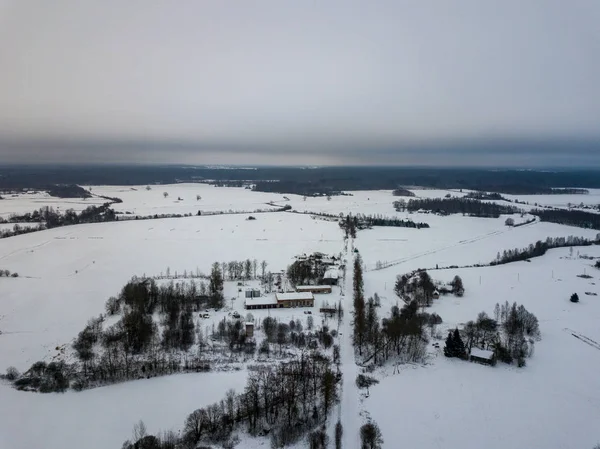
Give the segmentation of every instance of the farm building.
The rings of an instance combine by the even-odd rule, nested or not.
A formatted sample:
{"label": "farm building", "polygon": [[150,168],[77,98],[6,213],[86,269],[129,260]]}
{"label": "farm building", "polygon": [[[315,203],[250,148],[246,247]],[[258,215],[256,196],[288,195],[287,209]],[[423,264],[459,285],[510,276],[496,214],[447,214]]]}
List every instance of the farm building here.
{"label": "farm building", "polygon": [[280,306],[275,298],[271,296],[266,297],[248,298],[245,299],[245,309],[265,309],[276,308],[280,307]]}
{"label": "farm building", "polygon": [[314,297],[312,292],[295,292],[293,293],[276,293],[276,300],[280,307],[314,307]]}
{"label": "farm building", "polygon": [[296,291],[299,292],[309,292],[315,294],[328,294],[332,292],[332,287],[328,285],[298,285],[300,286],[296,286]]}
{"label": "farm building", "polygon": [[254,298],[245,298],[245,309],[265,309],[278,308],[301,307],[310,307],[314,306],[314,295],[310,292],[295,292],[291,293],[276,293],[275,297],[271,296],[258,297]]}
{"label": "farm building", "polygon": [[496,361],[494,353],[493,351],[478,349],[480,348],[472,348],[470,354],[469,358],[471,362],[474,362],[494,366]]}
{"label": "farm building", "polygon": [[332,267],[327,270],[324,275],[322,281],[324,285],[338,285],[339,277],[339,269],[336,267]]}

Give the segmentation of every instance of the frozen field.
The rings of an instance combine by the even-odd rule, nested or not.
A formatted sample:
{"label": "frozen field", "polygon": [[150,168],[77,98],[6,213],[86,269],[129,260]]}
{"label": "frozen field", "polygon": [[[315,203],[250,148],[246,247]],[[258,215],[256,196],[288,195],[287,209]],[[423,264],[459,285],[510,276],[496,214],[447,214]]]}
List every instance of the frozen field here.
{"label": "frozen field", "polygon": [[103,204],[108,200],[94,197],[85,199],[77,198],[61,198],[53,197],[45,192],[30,192],[32,193],[8,194],[0,194],[3,198],[0,202],[0,216],[7,219],[13,214],[18,215],[29,213],[44,207],[50,207],[63,212],[68,209],[72,209],[79,212],[90,206]]}
{"label": "frozen field", "polygon": [[74,448],[105,449],[112,448],[119,449],[124,441],[132,438],[132,426],[142,419],[146,425],[149,433],[167,430],[180,430],[186,417],[194,410],[221,400],[229,388],[241,392],[246,384],[246,372],[239,371],[227,373],[182,374],[130,382],[79,392],[69,392],[62,394],[36,394],[20,392],[0,382],[0,447],[4,449],[29,449],[34,448],[57,449]]}
{"label": "frozen field", "polygon": [[[407,366],[394,376],[389,369],[381,373],[381,384],[373,388],[364,406],[381,427],[388,448],[402,446],[424,448],[450,447],[503,449],[508,447],[531,448],[591,448],[600,441],[600,432],[597,425],[600,420],[600,350],[572,336],[570,329],[600,343],[600,296],[587,296],[585,292],[600,293],[600,270],[593,269],[589,260],[570,258],[568,248],[550,250],[545,257],[496,267],[455,270],[431,271],[432,278],[449,282],[456,273],[462,277],[466,290],[463,298],[443,297],[428,311],[438,313],[444,320],[443,328],[452,328],[476,317],[481,310],[492,316],[495,303],[507,301],[522,304],[539,318],[543,338],[535,347],[535,353],[524,370],[500,364],[492,368],[445,358],[440,350],[432,356],[431,364],[424,367]],[[382,283],[388,278],[388,289],[383,314],[395,300],[389,286],[393,277],[386,277],[383,271],[367,273],[365,280],[366,293],[381,292]],[[581,248],[581,253],[600,258],[600,247]],[[576,291],[581,299],[579,304],[569,303],[569,296]],[[577,278],[585,269],[592,279]]]}
{"label": "frozen field", "polygon": [[[204,212],[225,211],[252,211],[262,209],[274,209],[266,203],[273,201],[281,201],[284,195],[256,192],[243,188],[226,188],[197,183],[183,183],[168,185],[152,185],[149,190],[144,186],[87,186],[94,194],[120,198],[124,202],[112,205],[115,211],[130,212],[134,215],[143,216],[158,214],[186,214],[190,213],[196,215],[199,210]],[[169,194],[165,198],[164,193]],[[197,199],[198,195],[202,199]]]}
{"label": "frozen field", "polygon": [[[463,298],[447,297],[436,301],[432,309],[444,319],[443,330],[476,318],[480,310],[492,314],[495,302],[518,301],[538,316],[543,337],[524,370],[498,365],[495,369],[448,359],[434,352],[427,366],[406,366],[395,376],[390,368],[376,372],[381,381],[360,404],[380,425],[387,449],[399,447],[438,448],[592,448],[600,439],[595,423],[600,422],[600,351],[573,337],[567,328],[600,342],[600,273],[590,260],[577,259],[577,252],[600,258],[600,247],[576,248],[572,259],[567,248],[552,250],[542,258],[495,267],[430,271],[433,279],[447,281],[457,274],[462,277],[467,291]],[[266,260],[270,271],[284,270],[297,254],[318,251],[337,255],[345,248],[338,224],[293,213],[263,213],[250,222],[246,214],[89,224],[59,228],[0,240],[0,268],[19,273],[19,278],[0,278],[0,372],[12,365],[23,371],[39,359],[52,360],[58,346],[69,345],[90,317],[103,313],[106,299],[116,294],[133,275],[209,271],[212,262],[249,259]],[[505,249],[521,248],[541,239],[573,235],[593,238],[599,232],[539,222],[512,229],[504,225],[505,217],[490,219],[394,212],[391,191],[353,192],[352,196],[305,198],[301,196],[259,193],[240,188],[218,188],[198,183],[167,186],[112,187],[92,186],[93,194],[120,197],[124,202],[113,207],[139,215],[268,209],[267,201],[290,205],[298,211],[379,214],[429,223],[430,229],[378,228],[359,232],[355,242],[366,266],[365,295],[379,294],[382,298],[381,318],[397,300],[392,290],[396,276],[416,268],[487,263]],[[117,448],[130,436],[133,424],[142,418],[151,432],[181,428],[184,419],[191,411],[222,398],[227,388],[242,389],[247,374],[244,370],[234,373],[191,374],[136,381],[75,393],[41,395],[20,392],[0,383],[0,449],[38,448],[42,440],[45,448],[86,447],[92,449]],[[35,201],[57,201],[53,207],[83,209],[97,200],[61,200],[33,196],[21,201],[0,200],[0,215],[28,212],[43,206]],[[277,314],[278,318],[307,320],[302,309],[250,311],[257,318]],[[316,307],[338,301],[340,291],[337,287],[332,295],[317,295]],[[545,204],[564,199],[562,195],[548,195],[532,200],[519,196],[521,200]],[[413,190],[421,197],[442,197],[455,191]],[[268,447],[268,441],[243,441],[237,448]],[[225,304],[245,314],[242,298]],[[226,283],[225,299],[236,296],[237,286]],[[205,326],[227,315],[227,311],[212,313]],[[374,271],[377,261],[394,263],[388,268]],[[576,291],[582,302],[572,305],[567,298]],[[579,278],[585,269],[592,279]]]}

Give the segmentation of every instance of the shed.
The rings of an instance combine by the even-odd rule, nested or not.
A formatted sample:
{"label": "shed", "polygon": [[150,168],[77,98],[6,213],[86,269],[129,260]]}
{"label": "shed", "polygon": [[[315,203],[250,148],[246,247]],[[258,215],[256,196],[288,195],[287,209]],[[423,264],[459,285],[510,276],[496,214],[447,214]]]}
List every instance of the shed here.
{"label": "shed", "polygon": [[493,366],[496,362],[495,355],[493,351],[478,349],[480,348],[472,348],[470,352],[470,361],[487,365]]}
{"label": "shed", "polygon": [[254,323],[252,322],[246,322],[245,325],[246,333],[246,337],[248,338],[252,338],[254,334]]}
{"label": "shed", "polygon": [[433,292],[432,297],[434,299],[439,299],[440,295],[440,293],[437,289]]}

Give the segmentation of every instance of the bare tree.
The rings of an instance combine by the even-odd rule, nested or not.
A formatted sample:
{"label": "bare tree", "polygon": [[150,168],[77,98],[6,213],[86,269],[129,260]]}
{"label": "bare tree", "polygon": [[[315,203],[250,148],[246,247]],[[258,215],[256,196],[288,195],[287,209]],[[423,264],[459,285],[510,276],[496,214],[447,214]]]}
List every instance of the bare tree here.
{"label": "bare tree", "polygon": [[253,278],[256,279],[257,277],[257,272],[258,262],[255,258],[252,262]]}
{"label": "bare tree", "polygon": [[265,278],[266,270],[268,264],[264,259],[261,263],[261,276],[264,282]]}
{"label": "bare tree", "polygon": [[133,432],[133,441],[136,442],[143,438],[147,435],[147,430],[145,425],[143,421],[141,419],[139,422],[134,425]]}
{"label": "bare tree", "polygon": [[168,192],[163,192],[163,197],[166,198],[169,196]]}

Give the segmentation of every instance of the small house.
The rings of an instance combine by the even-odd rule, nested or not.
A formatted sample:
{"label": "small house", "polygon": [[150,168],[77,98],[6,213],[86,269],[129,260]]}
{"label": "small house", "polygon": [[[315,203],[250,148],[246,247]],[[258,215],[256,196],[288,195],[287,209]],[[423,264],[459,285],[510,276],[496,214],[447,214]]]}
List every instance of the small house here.
{"label": "small house", "polygon": [[433,291],[432,298],[434,299],[439,299],[440,297],[440,293],[437,289]]}
{"label": "small house", "polygon": [[254,332],[254,323],[252,322],[247,322],[245,323],[246,333],[246,337],[249,338],[253,338]]}
{"label": "small house", "polygon": [[494,366],[496,362],[495,355],[493,351],[478,349],[480,348],[472,348],[470,354],[469,361],[487,365]]}

